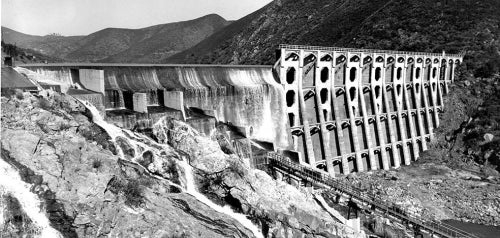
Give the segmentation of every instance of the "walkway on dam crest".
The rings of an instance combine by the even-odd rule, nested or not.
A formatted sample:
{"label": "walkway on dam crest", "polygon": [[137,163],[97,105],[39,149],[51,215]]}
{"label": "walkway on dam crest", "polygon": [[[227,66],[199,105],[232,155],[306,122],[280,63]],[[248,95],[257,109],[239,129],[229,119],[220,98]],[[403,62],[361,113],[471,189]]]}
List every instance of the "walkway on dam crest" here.
{"label": "walkway on dam crest", "polygon": [[358,203],[365,205],[373,210],[376,210],[383,213],[389,218],[399,220],[403,223],[417,230],[424,230],[432,234],[442,237],[447,237],[451,238],[460,237],[478,237],[474,235],[438,221],[431,220],[422,218],[416,214],[400,208],[396,204],[384,201],[374,196],[372,196],[342,181],[335,179],[324,173],[310,169],[311,168],[293,162],[276,153],[270,152],[267,155],[265,164],[271,168],[276,168],[290,175],[296,176],[310,183],[324,185],[332,189],[337,193],[349,196]]}

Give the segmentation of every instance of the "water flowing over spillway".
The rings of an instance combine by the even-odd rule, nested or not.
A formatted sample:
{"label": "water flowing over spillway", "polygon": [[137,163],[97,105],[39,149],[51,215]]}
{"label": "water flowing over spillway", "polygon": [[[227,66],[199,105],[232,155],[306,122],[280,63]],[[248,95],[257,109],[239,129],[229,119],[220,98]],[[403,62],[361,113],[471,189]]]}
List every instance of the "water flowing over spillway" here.
{"label": "water flowing over spillway", "polygon": [[[250,138],[274,143],[276,147],[285,148],[289,145],[288,140],[288,131],[286,127],[285,97],[282,85],[278,84],[275,80],[270,66],[249,66],[163,65],[161,66],[106,66],[100,67],[104,72],[104,86],[106,90],[115,90],[125,92],[137,92],[162,89],[177,91],[182,91],[184,95],[184,106],[212,111],[218,121],[230,123],[234,125],[248,128],[252,131]],[[66,67],[55,67],[45,68],[41,67],[33,69],[43,75],[54,77],[56,81],[73,85],[78,85],[72,68]]]}
{"label": "water flowing over spillway", "polygon": [[36,194],[32,193],[30,190],[31,185],[23,182],[17,171],[2,158],[0,161],[0,188],[5,190],[18,200],[23,210],[36,226],[40,230],[38,236],[42,238],[59,238],[63,236],[56,230],[50,226],[50,222],[46,215],[42,210],[41,202]]}
{"label": "water flowing over spillway", "polygon": [[[121,158],[128,161],[135,162],[137,158],[141,157],[144,152],[148,151],[152,152],[154,156],[162,156],[162,150],[168,149],[168,145],[160,144],[146,136],[128,130],[122,129],[103,120],[97,109],[92,104],[81,101],[90,110],[94,122],[105,130],[115,144]],[[261,232],[258,227],[251,222],[245,215],[233,212],[229,207],[222,207],[214,203],[202,194],[197,191],[191,167],[187,161],[183,160],[178,164],[184,169],[185,181],[184,188],[170,182],[169,183],[179,188],[185,192],[191,195],[201,202],[218,212],[223,213],[231,217],[248,229],[257,237],[263,237]],[[133,147],[136,156],[134,158],[128,159],[122,149],[117,143],[118,140],[126,140],[128,144]],[[166,180],[158,176],[149,174],[159,179]]]}

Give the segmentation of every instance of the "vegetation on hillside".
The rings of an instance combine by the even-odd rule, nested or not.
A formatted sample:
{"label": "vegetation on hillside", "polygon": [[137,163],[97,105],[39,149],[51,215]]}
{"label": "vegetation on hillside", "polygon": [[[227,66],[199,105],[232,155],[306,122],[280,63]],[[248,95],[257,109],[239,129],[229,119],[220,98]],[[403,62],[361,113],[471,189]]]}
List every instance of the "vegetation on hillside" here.
{"label": "vegetation on hillside", "polygon": [[33,50],[29,49],[20,48],[13,44],[7,44],[2,39],[1,43],[2,53],[2,61],[5,56],[11,56],[18,63],[44,63],[61,62],[61,59],[45,55]]}
{"label": "vegetation on hillside", "polygon": [[294,44],[415,51],[456,53],[465,52],[465,67],[477,76],[486,77],[499,71],[500,59],[500,1],[496,0],[475,1],[471,0],[350,0],[330,1],[326,0],[308,1],[299,1],[284,0],[273,2],[261,9],[237,21],[190,49],[173,56],[166,61],[182,63],[258,64],[273,64],[276,59],[274,52],[279,44]]}

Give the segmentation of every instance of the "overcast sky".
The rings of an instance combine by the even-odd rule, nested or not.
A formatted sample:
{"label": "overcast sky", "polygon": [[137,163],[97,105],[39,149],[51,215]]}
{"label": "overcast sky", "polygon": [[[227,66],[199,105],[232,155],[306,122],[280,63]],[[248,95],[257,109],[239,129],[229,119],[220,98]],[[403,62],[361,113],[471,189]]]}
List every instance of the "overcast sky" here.
{"label": "overcast sky", "polygon": [[272,0],[1,0],[1,25],[27,34],[38,35],[45,35],[51,33],[59,33],[63,35],[85,35],[109,27],[132,28],[140,28],[158,24],[194,19],[212,13],[216,13],[228,20],[236,20],[262,7]]}

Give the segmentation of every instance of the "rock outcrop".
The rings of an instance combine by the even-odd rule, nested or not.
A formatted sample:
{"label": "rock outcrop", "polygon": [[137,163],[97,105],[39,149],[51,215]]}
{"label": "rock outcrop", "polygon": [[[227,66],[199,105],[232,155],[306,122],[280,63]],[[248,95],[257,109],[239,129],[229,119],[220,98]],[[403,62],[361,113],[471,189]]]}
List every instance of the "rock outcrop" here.
{"label": "rock outcrop", "polygon": [[265,237],[301,237],[305,236],[320,237],[333,237],[358,236],[349,227],[343,226],[340,222],[335,220],[314,200],[314,195],[302,188],[298,189],[282,181],[275,180],[263,171],[250,169],[248,163],[242,160],[233,154],[225,154],[216,142],[200,135],[185,123],[173,120],[166,119],[156,124],[154,130],[155,136],[160,142],[167,143],[187,157],[196,174],[196,181],[201,192],[221,204],[228,204],[236,211],[249,215],[252,220],[260,225]]}
{"label": "rock outcrop", "polygon": [[[182,190],[184,172],[178,164],[184,158],[189,158],[194,169],[199,190],[220,205],[229,205],[234,211],[244,213],[259,226],[267,237],[352,237],[357,236],[349,228],[336,221],[315,202],[311,194],[282,182],[276,181],[263,172],[251,170],[246,163],[234,155],[225,154],[217,143],[199,135],[184,123],[167,119],[158,125],[166,132],[155,135],[159,142],[166,142],[169,150],[162,154],[160,167],[157,159],[143,152],[140,160],[128,161],[132,156],[120,158],[120,151],[127,152],[127,140],[114,144],[106,131],[92,122],[90,112],[79,102],[68,96],[53,94],[41,98],[24,93],[23,97],[2,98],[2,127],[1,142],[2,158],[19,172],[23,181],[32,185],[31,191],[37,195],[43,204],[41,210],[47,214],[52,227],[67,237],[253,237],[252,232],[232,217],[214,210]],[[14,237],[36,233],[36,227],[30,228],[31,221],[16,204],[16,198],[0,186],[0,208],[4,210],[0,226],[0,231],[8,237]]]}

